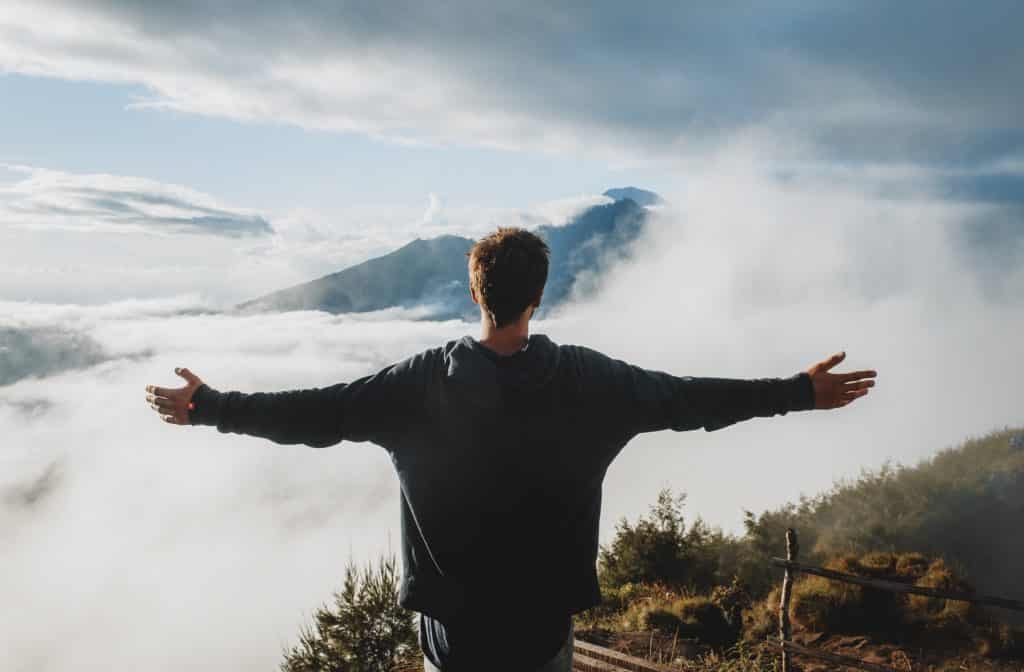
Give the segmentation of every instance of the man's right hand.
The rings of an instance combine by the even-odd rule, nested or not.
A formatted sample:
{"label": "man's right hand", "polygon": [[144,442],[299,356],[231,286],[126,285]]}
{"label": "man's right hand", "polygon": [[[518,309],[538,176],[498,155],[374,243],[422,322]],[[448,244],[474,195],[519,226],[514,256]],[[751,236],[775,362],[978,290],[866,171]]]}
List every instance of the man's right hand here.
{"label": "man's right hand", "polygon": [[186,368],[175,368],[175,373],[186,380],[187,384],[180,388],[168,388],[151,385],[146,386],[146,400],[165,422],[173,424],[190,425],[188,413],[190,403],[195,390],[204,382]]}
{"label": "man's right hand", "polygon": [[815,399],[815,409],[831,409],[845,406],[857,399],[867,394],[869,389],[875,385],[873,378],[877,377],[877,372],[873,370],[864,370],[847,373],[830,373],[829,369],[835,366],[845,358],[845,351],[834,354],[825,360],[814,365],[807,370],[813,384]]}

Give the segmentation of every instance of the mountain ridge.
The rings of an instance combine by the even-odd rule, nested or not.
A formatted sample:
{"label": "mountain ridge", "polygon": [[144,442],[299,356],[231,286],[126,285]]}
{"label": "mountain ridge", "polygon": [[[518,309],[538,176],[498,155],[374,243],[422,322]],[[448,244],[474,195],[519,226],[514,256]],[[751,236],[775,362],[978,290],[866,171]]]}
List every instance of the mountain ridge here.
{"label": "mountain ridge", "polygon": [[[469,294],[466,254],[474,243],[473,239],[450,233],[430,238],[417,238],[388,253],[309,281],[288,287],[236,304],[233,310],[243,312],[302,310],[321,310],[335,314],[367,312],[397,307],[428,307],[427,319],[476,319],[478,311]],[[586,208],[560,227],[545,223],[532,229],[549,244],[551,264],[543,301],[537,317],[542,317],[547,310],[567,301],[573,294],[591,292],[596,279],[612,264],[629,256],[629,245],[638,238],[648,224],[647,209],[632,198],[608,196],[616,200]]]}

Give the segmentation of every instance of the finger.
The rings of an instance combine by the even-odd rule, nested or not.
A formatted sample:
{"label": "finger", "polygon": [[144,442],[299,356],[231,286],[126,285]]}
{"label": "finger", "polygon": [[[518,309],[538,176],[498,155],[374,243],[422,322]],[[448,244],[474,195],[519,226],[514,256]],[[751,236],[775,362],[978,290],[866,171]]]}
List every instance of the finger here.
{"label": "finger", "polygon": [[159,387],[154,385],[146,385],[146,391],[156,396],[160,396],[173,398],[176,394],[175,390],[168,388]]}
{"label": "finger", "polygon": [[172,398],[164,396],[160,396],[153,394],[147,394],[146,397],[147,402],[154,403],[168,402],[169,403],[173,402]]}
{"label": "finger", "polygon": [[178,424],[173,415],[168,414],[166,415],[161,415],[162,419],[166,422],[172,424]]}
{"label": "finger", "polygon": [[837,374],[842,381],[848,381],[866,378],[873,378],[877,376],[877,371],[873,370],[862,370],[841,374]]}
{"label": "finger", "polygon": [[874,380],[859,380],[861,381],[845,383],[841,388],[845,391],[850,391],[864,389],[872,387],[876,384]]}
{"label": "finger", "polygon": [[824,370],[828,370],[835,366],[842,361],[845,357],[845,351],[836,353],[821,363],[821,368]]}
{"label": "finger", "polygon": [[176,405],[175,403],[162,397],[159,397],[150,402],[150,406],[157,410],[161,410],[167,412],[174,412]]}
{"label": "finger", "polygon": [[191,384],[197,384],[201,383],[201,380],[187,368],[179,367],[175,369],[175,373],[183,378]]}

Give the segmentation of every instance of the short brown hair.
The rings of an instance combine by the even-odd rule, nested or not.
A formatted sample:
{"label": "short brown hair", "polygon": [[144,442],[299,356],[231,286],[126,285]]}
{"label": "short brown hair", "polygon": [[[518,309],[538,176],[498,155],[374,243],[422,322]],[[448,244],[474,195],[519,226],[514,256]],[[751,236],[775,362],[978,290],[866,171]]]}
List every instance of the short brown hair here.
{"label": "short brown hair", "polygon": [[512,227],[499,227],[497,231],[477,241],[468,252],[470,283],[480,303],[488,313],[496,329],[516,321],[529,305],[538,304],[547,278],[549,266],[549,247],[541,237],[524,229]]}

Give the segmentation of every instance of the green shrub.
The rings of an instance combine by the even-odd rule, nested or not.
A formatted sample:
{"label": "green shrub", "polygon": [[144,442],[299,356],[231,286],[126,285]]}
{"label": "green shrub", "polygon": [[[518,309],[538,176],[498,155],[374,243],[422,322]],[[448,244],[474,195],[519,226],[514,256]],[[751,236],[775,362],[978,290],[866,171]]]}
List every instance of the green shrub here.
{"label": "green shrub", "polygon": [[738,630],[742,622],[742,611],[750,606],[752,601],[749,591],[746,586],[738,577],[734,577],[730,584],[715,586],[710,595],[710,599],[719,606],[731,625]]}
{"label": "green shrub", "polygon": [[678,632],[679,637],[696,639],[703,643],[718,647],[731,644],[737,640],[739,629],[730,624],[720,606],[706,596],[667,597],[663,595],[642,597],[631,604],[621,614],[619,625],[623,631],[654,631],[667,635],[673,635]]}
{"label": "green shrub", "polygon": [[917,581],[927,572],[930,564],[926,557],[920,553],[906,553],[900,555],[897,561],[895,570],[897,575],[911,581]]}
{"label": "green shrub", "polygon": [[707,597],[694,596],[682,598],[674,602],[671,607],[671,612],[675,614],[680,624],[680,637],[695,638],[704,643],[714,646],[721,646],[731,644],[736,641],[738,631],[730,624],[720,606]]}
{"label": "green shrub", "polygon": [[720,583],[728,583],[733,574],[723,575],[721,559],[726,558],[733,565],[738,563],[740,541],[716,528],[712,529],[698,518],[687,528],[682,512],[685,495],[673,496],[670,489],[663,489],[658,496],[657,503],[651,507],[650,514],[631,525],[625,518],[617,524],[615,536],[609,546],[600,548],[599,576],[603,592],[630,583],[664,584],[674,589],[705,593]]}
{"label": "green shrub", "polygon": [[776,637],[779,630],[778,616],[781,590],[777,587],[769,593],[767,597],[754,603],[742,612],[742,636],[744,641],[756,644],[760,643],[770,636]]}
{"label": "green shrub", "polygon": [[[958,617],[966,619],[970,616],[971,607],[970,603],[918,595],[910,595],[908,599],[908,615],[915,621],[924,623],[940,618]],[[954,592],[967,593],[972,592],[971,586],[965,581],[955,576],[941,558],[929,564],[926,572],[915,584],[919,586]]]}
{"label": "green shrub", "polygon": [[316,611],[314,627],[302,627],[298,643],[287,652],[280,668],[284,672],[383,672],[401,664],[415,661],[419,654],[418,637],[414,622],[414,613],[399,606],[397,602],[400,579],[394,556],[379,559],[376,571],[369,566],[361,573],[351,562],[346,568],[342,590],[334,594],[334,608],[323,606]]}
{"label": "green shrub", "polygon": [[682,623],[678,615],[671,610],[663,607],[647,607],[640,615],[640,629],[646,631],[653,630],[670,636],[681,628]]}

